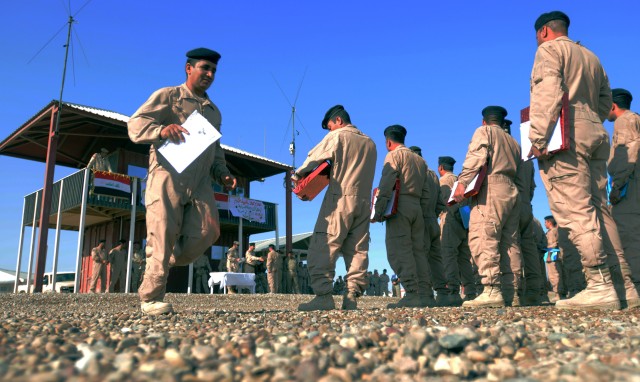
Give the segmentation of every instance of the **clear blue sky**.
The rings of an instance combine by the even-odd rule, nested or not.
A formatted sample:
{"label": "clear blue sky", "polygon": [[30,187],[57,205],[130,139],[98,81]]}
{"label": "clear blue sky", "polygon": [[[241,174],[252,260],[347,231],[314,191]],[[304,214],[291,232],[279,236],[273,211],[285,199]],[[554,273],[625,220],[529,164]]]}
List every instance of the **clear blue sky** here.
{"label": "clear blue sky", "polygon": [[[222,143],[291,164],[288,145],[291,138],[290,107],[272,77],[276,78],[292,103],[303,73],[307,71],[297,104],[299,115],[296,164],[301,164],[307,153],[326,133],[319,126],[326,109],[340,102],[350,112],[353,122],[379,145],[377,184],[386,152],[382,132],[386,126],[398,123],[408,128],[407,144],[421,146],[428,164],[437,168],[437,156],[450,155],[459,160],[454,171],[459,172],[471,135],[481,123],[480,109],[493,103],[507,107],[511,119],[519,123],[519,111],[529,103],[529,77],[536,48],[533,24],[540,13],[560,9],[571,17],[570,36],[596,52],[609,75],[612,87],[625,87],[640,98],[637,39],[640,34],[637,2],[567,1],[510,1],[456,2],[396,1],[327,1],[319,2],[289,1],[153,1],[93,0],[77,14],[74,28],[73,63],[69,65],[64,100],[131,115],[156,89],[184,82],[185,51],[202,45],[222,53],[215,82],[208,93],[223,113]],[[27,63],[68,20],[68,0],[25,0],[4,3],[0,33],[4,38],[0,72],[2,121],[0,135],[4,139],[59,94],[66,34],[65,28],[31,62]],[[0,268],[15,269],[23,196],[43,187],[44,164],[0,156]],[[284,192],[281,175],[252,185],[252,198],[280,203],[280,233],[284,235]],[[312,231],[321,199],[309,203],[293,200],[294,233]],[[384,240],[384,226],[378,223],[371,226],[371,269],[388,268]],[[75,264],[76,232],[64,232],[59,270],[72,270]],[[539,219],[550,212],[539,176],[533,211]],[[23,265],[26,270],[30,229],[26,228]],[[71,0],[72,15],[85,4],[85,0]],[[56,168],[56,180],[72,172],[70,168]],[[338,274],[344,274],[343,265],[338,263]],[[54,247],[52,230],[48,247]]]}

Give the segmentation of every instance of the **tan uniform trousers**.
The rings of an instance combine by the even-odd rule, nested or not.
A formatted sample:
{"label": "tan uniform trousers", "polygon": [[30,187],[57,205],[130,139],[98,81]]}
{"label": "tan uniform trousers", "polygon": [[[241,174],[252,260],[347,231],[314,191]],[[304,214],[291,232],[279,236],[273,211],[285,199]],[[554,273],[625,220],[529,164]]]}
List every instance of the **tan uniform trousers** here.
{"label": "tan uniform trousers", "polygon": [[[335,269],[338,258],[342,254],[347,272],[345,277],[347,291],[361,295],[367,288],[365,277],[369,262],[368,255],[369,245],[370,203],[369,197],[363,197],[348,195],[325,195],[319,214],[316,227],[327,227],[325,232],[316,229],[311,239],[308,253],[307,262],[310,279],[310,285],[315,295],[331,294],[333,290],[333,281],[335,277]],[[419,203],[416,210],[420,210]]]}
{"label": "tan uniform trousers", "polygon": [[[125,289],[126,271],[126,267],[118,262],[111,263],[111,276],[109,286],[109,292],[111,293],[113,292],[124,293]],[[118,290],[115,290],[115,285],[119,282],[120,282]]]}
{"label": "tan uniform trousers", "polygon": [[424,248],[424,221],[419,198],[400,194],[397,214],[386,221],[386,245],[388,261],[400,280],[405,289],[406,293],[416,293],[432,295],[431,272]]}
{"label": "tan uniform trousers", "polygon": [[610,151],[608,134],[601,125],[594,123],[589,126],[588,121],[582,120],[574,128],[575,138],[571,142],[570,150],[562,151],[545,160],[539,160],[540,174],[545,185],[549,202],[553,215],[559,226],[568,229],[570,238],[580,254],[583,267],[595,267],[605,264],[612,268],[612,277],[619,296],[624,297],[620,266],[628,266],[618,231],[612,216],[610,206],[607,206],[606,191],[607,176],[606,167]]}
{"label": "tan uniform trousers", "polygon": [[280,272],[276,271],[268,272],[267,276],[269,288],[270,293],[278,293],[280,288]]}
{"label": "tan uniform trousers", "polygon": [[565,295],[566,291],[564,284],[563,274],[564,274],[562,265],[563,265],[560,255],[557,261],[553,262],[547,260],[546,264],[547,277],[552,291],[561,295]]}
{"label": "tan uniform trousers", "polygon": [[445,275],[450,294],[456,294],[460,292],[460,286],[463,286],[465,295],[473,294],[477,294],[471,259],[471,254],[468,243],[468,232],[454,214],[448,212],[441,215],[441,250]]}
{"label": "tan uniform trousers", "polygon": [[502,289],[513,289],[519,287],[522,264],[520,249],[517,242],[519,215],[519,207],[517,203],[518,191],[512,180],[504,175],[490,175],[473,202],[470,218],[469,245],[483,285],[502,285]]}
{"label": "tan uniform trousers", "polygon": [[622,202],[613,206],[612,211],[617,226],[624,250],[625,257],[628,263],[632,273],[632,279],[638,291],[640,287],[640,213],[629,211],[638,211],[637,207],[640,203],[640,178],[631,177],[627,187],[627,193]]}
{"label": "tan uniform trousers", "polygon": [[425,230],[424,239],[425,247],[425,251],[427,254],[427,258],[431,272],[431,280],[433,284],[433,288],[439,293],[446,294],[448,293],[447,282],[445,275],[440,236],[440,227],[436,217],[424,218]]}
{"label": "tan uniform trousers", "polygon": [[107,291],[106,284],[107,278],[107,274],[106,269],[107,265],[102,263],[96,262],[94,260],[90,285],[90,292],[96,292],[96,286],[98,278],[100,279],[100,292],[104,293]]}
{"label": "tan uniform trousers", "polygon": [[[147,259],[144,279],[139,289],[140,301],[161,301],[164,297],[170,266],[181,266],[190,264],[200,256],[216,241],[220,234],[219,219],[210,178],[204,177],[191,189],[173,181],[169,173],[160,167],[150,173],[147,184],[146,213],[147,243]],[[154,190],[152,199],[149,190]]]}
{"label": "tan uniform trousers", "polygon": [[577,249],[569,239],[567,230],[563,228],[558,228],[558,244],[561,249],[562,275],[562,290],[573,295],[583,290],[586,286],[586,282],[582,267],[580,260],[580,255]]}
{"label": "tan uniform trousers", "polygon": [[524,268],[525,288],[533,294],[538,294],[544,290],[544,279],[539,256],[539,251],[535,241],[533,217],[531,204],[519,202],[520,208],[519,226],[520,246]]}

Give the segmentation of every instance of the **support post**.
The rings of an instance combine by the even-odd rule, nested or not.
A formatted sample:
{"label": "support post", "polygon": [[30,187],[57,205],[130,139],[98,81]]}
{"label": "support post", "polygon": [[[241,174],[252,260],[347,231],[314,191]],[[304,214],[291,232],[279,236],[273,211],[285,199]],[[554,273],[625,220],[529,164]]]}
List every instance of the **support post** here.
{"label": "support post", "polygon": [[131,212],[129,232],[129,240],[128,247],[126,279],[125,289],[125,293],[130,293],[131,283],[132,257],[133,255],[133,245],[135,233],[136,212],[137,206],[137,198],[138,178],[133,177],[132,187]]}
{"label": "support post", "polygon": [[286,175],[286,253],[292,250],[292,185],[291,172],[287,170]]}
{"label": "support post", "polygon": [[20,279],[19,274],[20,274],[21,262],[22,253],[24,240],[24,234],[25,228],[24,221],[26,210],[26,197],[23,200],[23,206],[22,217],[20,222],[21,228],[20,227],[19,243],[18,254],[17,258],[16,271],[14,287],[14,293],[18,293],[18,288]]}
{"label": "support post", "polygon": [[75,278],[74,293],[79,293],[81,276],[81,270],[82,256],[84,235],[85,231],[86,215],[87,202],[89,189],[89,182],[91,170],[85,167],[84,171],[85,171],[83,182],[83,186],[81,206],[80,219],[78,239],[78,243],[76,263],[76,271]]}
{"label": "support post", "polygon": [[64,186],[64,179],[62,179],[60,183],[59,197],[58,204],[57,215],[56,230],[54,246],[53,262],[52,271],[52,291],[55,292],[56,290],[56,279],[58,262],[60,233],[62,212],[61,212],[63,196]]}
{"label": "support post", "polygon": [[27,278],[26,280],[27,292],[28,293],[34,292],[31,287],[32,277],[31,279],[33,262],[35,240],[36,234],[36,220],[40,197],[39,199],[40,191],[37,191],[34,206],[34,211],[32,223],[32,231],[30,247]]}

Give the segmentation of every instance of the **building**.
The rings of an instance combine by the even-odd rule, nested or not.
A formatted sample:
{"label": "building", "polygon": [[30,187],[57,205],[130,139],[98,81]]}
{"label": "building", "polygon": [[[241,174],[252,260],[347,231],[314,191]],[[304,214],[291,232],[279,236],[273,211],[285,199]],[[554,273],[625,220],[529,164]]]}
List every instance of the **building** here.
{"label": "building", "polygon": [[[130,117],[115,112],[82,105],[64,102],[61,109],[55,165],[79,168],[77,172],[54,183],[51,193],[51,208],[47,220],[51,228],[79,231],[80,236],[77,257],[77,270],[80,274],[76,290],[87,293],[91,272],[90,249],[95,247],[100,239],[106,239],[106,248],[112,248],[122,237],[131,243],[145,240],[145,210],[143,201],[149,146],[134,144],[129,140],[126,123]],[[251,182],[280,174],[289,179],[290,166],[222,144],[230,170],[238,180],[238,188],[229,194],[213,183],[220,211],[221,236],[214,246],[225,248],[240,237],[243,248],[247,248],[249,235],[277,230],[277,205],[263,200],[265,222],[242,221],[230,213],[228,207],[229,198],[240,196],[250,198]],[[52,101],[0,143],[0,154],[19,158],[46,162],[49,136],[58,111],[58,101]],[[130,199],[99,195],[93,186],[93,173],[85,168],[92,155],[103,147],[109,150],[108,159],[114,172],[131,185],[131,192],[138,195],[133,204]],[[43,190],[37,190],[25,197],[21,230],[28,226],[37,226],[40,221],[40,206]],[[188,267],[177,267],[171,270],[167,290],[171,292],[187,292]],[[285,188],[287,200],[287,232],[290,232],[290,220],[291,192]],[[23,251],[20,240],[19,256]],[[30,254],[30,270],[33,254]],[[58,254],[55,247],[54,257]],[[218,265],[212,262],[214,268]]]}

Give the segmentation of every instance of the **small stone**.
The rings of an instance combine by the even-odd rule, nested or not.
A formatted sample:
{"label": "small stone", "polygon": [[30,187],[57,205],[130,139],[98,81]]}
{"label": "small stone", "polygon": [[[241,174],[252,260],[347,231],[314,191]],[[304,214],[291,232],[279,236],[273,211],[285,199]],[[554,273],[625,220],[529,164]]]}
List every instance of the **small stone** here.
{"label": "small stone", "polygon": [[446,335],[440,338],[438,342],[442,347],[452,352],[458,352],[462,351],[468,340],[462,335],[458,334],[449,334],[451,335]]}
{"label": "small stone", "polygon": [[215,351],[212,347],[208,346],[196,346],[191,349],[191,353],[194,358],[198,361],[202,362],[214,357],[215,357]]}
{"label": "small stone", "polygon": [[517,371],[516,367],[512,361],[508,359],[496,359],[493,364],[488,365],[489,374],[487,376],[489,380],[494,381],[502,380],[511,378],[515,378],[517,375]]}
{"label": "small stone", "polygon": [[492,357],[488,356],[490,355],[483,351],[479,351],[473,350],[475,351],[470,351],[466,353],[467,357],[473,362],[483,362],[485,363],[490,361]]}
{"label": "small stone", "polygon": [[165,360],[172,366],[175,367],[182,367],[186,366],[186,360],[180,354],[177,350],[173,348],[170,348],[165,350],[164,355]]}

